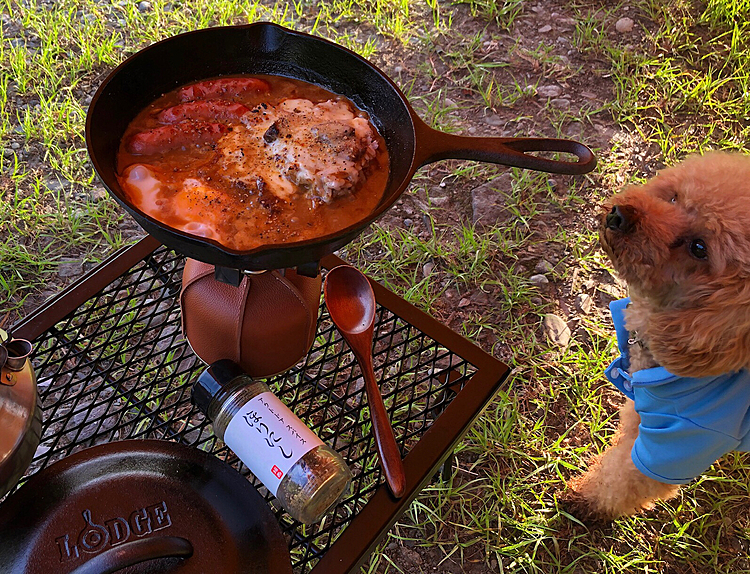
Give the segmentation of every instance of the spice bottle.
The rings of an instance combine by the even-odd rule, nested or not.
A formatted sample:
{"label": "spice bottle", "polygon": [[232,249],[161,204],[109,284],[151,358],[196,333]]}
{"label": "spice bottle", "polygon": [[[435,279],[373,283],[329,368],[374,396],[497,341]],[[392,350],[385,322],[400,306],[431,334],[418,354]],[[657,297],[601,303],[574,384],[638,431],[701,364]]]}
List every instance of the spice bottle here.
{"label": "spice bottle", "polygon": [[336,503],[344,492],[352,476],[350,470],[341,456],[322,441],[287,407],[273,394],[264,382],[252,379],[234,361],[220,360],[211,364],[199,377],[192,389],[192,401],[212,422],[213,430],[279,501],[284,508],[294,519],[307,524],[316,523]]}

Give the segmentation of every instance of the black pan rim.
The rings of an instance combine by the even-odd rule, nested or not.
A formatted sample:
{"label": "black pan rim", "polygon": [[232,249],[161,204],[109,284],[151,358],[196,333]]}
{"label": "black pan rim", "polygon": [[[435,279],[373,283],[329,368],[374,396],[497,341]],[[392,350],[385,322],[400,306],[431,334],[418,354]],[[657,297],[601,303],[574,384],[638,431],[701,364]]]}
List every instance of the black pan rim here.
{"label": "black pan rim", "polygon": [[[398,97],[411,119],[413,136],[416,141],[415,122],[416,115],[405,96],[398,87],[383,71],[363,57],[341,45],[326,39],[290,29],[271,22],[257,22],[249,24],[210,27],[181,33],[156,42],[131,55],[110,72],[100,85],[91,101],[87,114],[85,129],[87,150],[97,176],[117,202],[131,214],[135,213],[155,227],[162,228],[165,234],[177,236],[185,242],[199,244],[201,248],[213,250],[220,260],[233,260],[244,269],[253,269],[252,260],[263,256],[267,259],[284,252],[295,252],[319,246],[324,255],[333,252],[324,246],[339,237],[352,235],[355,237],[387,211],[399,198],[410,184],[414,173],[418,167],[415,163],[415,145],[411,151],[410,168],[398,187],[390,191],[392,198],[383,202],[367,217],[338,231],[307,240],[264,245],[244,251],[229,248],[212,239],[198,236],[170,227],[138,209],[125,198],[118,183],[114,188],[98,174],[103,173],[102,164],[92,148],[91,134],[94,129],[92,122],[92,111],[105,92],[108,86],[117,75],[140,59],[149,57],[151,52],[175,39],[204,34],[260,28],[274,28],[287,35],[303,38],[307,41],[319,42],[330,46],[357,60],[377,73]],[[297,264],[307,261],[296,261]]]}

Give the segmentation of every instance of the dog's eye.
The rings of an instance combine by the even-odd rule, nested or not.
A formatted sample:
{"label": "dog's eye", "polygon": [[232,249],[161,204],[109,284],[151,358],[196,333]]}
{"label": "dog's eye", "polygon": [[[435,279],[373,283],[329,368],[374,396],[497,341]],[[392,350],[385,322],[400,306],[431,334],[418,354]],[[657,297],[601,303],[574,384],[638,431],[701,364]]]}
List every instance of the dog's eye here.
{"label": "dog's eye", "polygon": [[698,259],[707,259],[708,255],[706,244],[702,239],[695,239],[690,243],[689,248],[692,255]]}
{"label": "dog's eye", "polygon": [[677,202],[677,194],[676,194],[671,198],[670,202],[674,204],[675,203]]}

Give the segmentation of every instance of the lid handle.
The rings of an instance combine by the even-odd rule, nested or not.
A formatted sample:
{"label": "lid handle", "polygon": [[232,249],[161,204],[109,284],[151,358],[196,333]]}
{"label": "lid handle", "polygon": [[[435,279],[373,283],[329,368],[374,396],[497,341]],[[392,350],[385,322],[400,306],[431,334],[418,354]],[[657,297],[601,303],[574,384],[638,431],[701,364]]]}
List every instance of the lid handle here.
{"label": "lid handle", "polygon": [[193,553],[193,546],[187,539],[180,537],[167,536],[148,538],[124,543],[99,554],[74,570],[69,574],[112,574],[127,567],[149,560],[171,557],[189,558]]}

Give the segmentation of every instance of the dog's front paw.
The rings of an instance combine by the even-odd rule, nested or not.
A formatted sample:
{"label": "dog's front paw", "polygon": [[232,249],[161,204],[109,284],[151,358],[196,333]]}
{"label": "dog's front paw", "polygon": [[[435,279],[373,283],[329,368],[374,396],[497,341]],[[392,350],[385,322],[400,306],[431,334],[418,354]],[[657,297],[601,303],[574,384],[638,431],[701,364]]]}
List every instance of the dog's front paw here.
{"label": "dog's front paw", "polygon": [[588,499],[586,496],[569,485],[567,489],[558,496],[558,500],[561,510],[570,515],[585,525],[593,527],[602,526],[611,522],[615,517],[594,500]]}
{"label": "dog's front paw", "polygon": [[640,473],[632,464],[617,467],[618,473],[607,468],[607,463],[613,462],[605,457],[601,461],[597,461],[587,472],[575,478],[568,484],[568,488],[561,497],[563,509],[587,524],[608,522],[621,517],[634,515],[654,508],[655,502],[660,499],[670,499],[680,491],[678,485],[660,483]]}

